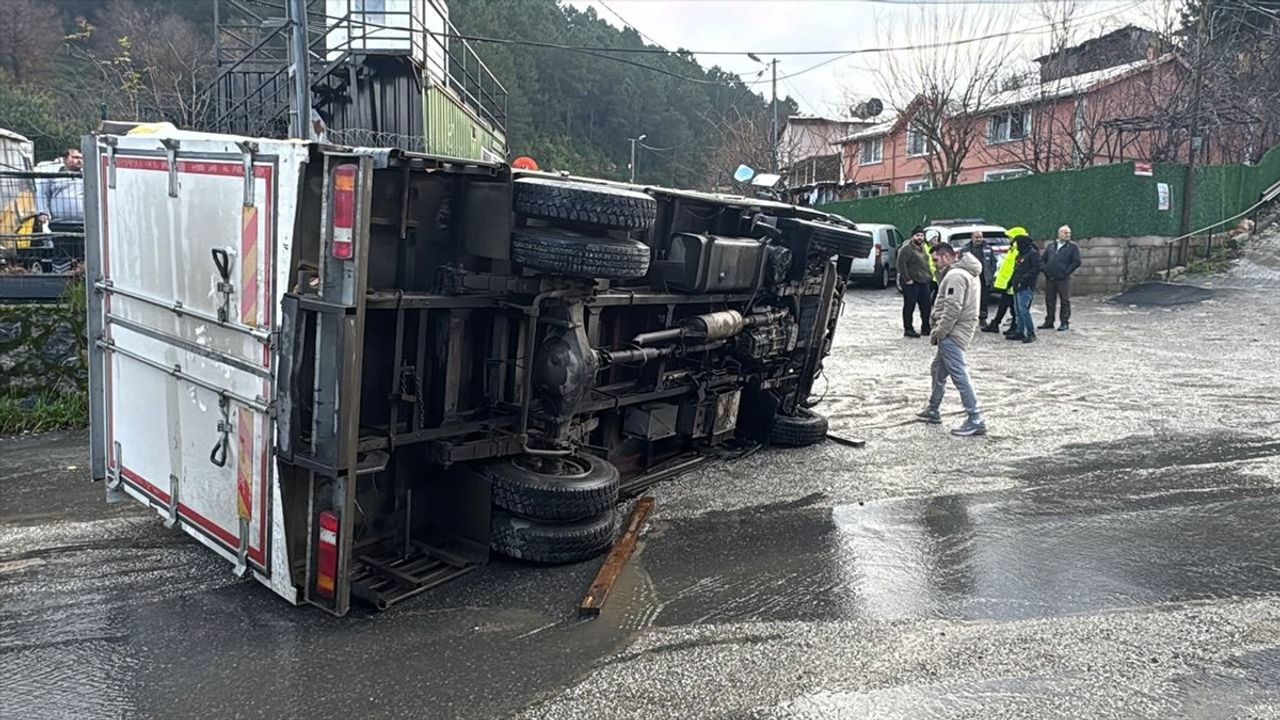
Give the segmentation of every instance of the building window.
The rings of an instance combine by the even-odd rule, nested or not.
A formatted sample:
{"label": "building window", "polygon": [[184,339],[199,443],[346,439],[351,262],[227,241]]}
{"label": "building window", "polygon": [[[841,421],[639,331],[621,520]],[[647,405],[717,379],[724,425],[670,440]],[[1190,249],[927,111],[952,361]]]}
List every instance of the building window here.
{"label": "building window", "polygon": [[909,127],[907,131],[907,138],[906,147],[908,156],[922,156],[926,154],[927,143],[924,133],[913,127]]}
{"label": "building window", "polygon": [[909,180],[904,183],[904,191],[909,193],[912,192],[918,192],[932,189],[931,181],[927,178],[917,180]]}
{"label": "building window", "polygon": [[361,15],[357,22],[380,24],[386,23],[386,0],[354,0],[353,11]]}
{"label": "building window", "polygon": [[1032,174],[1031,171],[1024,168],[1007,168],[1009,169],[992,170],[984,172],[984,182],[990,182],[1009,179],[1026,176]]}
{"label": "building window", "polygon": [[1020,110],[1013,110],[992,115],[989,120],[988,144],[995,144],[1021,140],[1029,136],[1030,130],[1030,116],[1027,112]]}
{"label": "building window", "polygon": [[883,159],[883,137],[878,137],[861,141],[860,162],[861,165],[866,165],[880,163]]}
{"label": "building window", "polygon": [[888,187],[881,185],[866,185],[858,188],[857,193],[857,197],[861,199],[876,197],[887,194]]}

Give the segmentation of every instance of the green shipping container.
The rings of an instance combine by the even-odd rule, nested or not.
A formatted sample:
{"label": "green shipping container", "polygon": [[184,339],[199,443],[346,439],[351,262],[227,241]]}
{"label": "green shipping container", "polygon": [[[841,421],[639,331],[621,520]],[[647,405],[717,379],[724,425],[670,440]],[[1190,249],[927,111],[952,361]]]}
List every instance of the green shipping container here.
{"label": "green shipping container", "polygon": [[434,83],[425,89],[423,94],[426,146],[425,151],[431,154],[475,160],[501,161],[506,159],[506,135],[480,118],[468,108],[449,90]]}

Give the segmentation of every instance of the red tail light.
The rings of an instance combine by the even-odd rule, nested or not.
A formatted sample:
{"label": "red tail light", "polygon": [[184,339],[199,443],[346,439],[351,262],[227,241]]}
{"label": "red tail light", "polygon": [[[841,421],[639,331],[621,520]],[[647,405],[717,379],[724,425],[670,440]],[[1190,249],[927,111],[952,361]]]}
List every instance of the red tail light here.
{"label": "red tail light", "polygon": [[331,255],[337,259],[348,260],[354,256],[353,237],[355,218],[357,166],[353,164],[344,164],[336,167],[333,174],[333,201]]}
{"label": "red tail light", "polygon": [[881,259],[883,252],[883,248],[878,242],[875,246],[875,257],[877,260]]}
{"label": "red tail light", "polygon": [[326,511],[319,514],[319,534],[317,546],[315,593],[319,598],[334,599],[335,593],[337,572],[339,520],[336,514]]}

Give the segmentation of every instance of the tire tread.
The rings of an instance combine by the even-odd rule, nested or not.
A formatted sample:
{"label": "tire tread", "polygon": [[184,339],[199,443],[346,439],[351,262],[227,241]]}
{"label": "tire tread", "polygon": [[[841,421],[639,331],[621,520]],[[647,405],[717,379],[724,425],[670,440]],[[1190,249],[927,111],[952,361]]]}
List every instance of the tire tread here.
{"label": "tire tread", "polygon": [[514,182],[514,208],[517,213],[536,219],[591,224],[602,228],[625,230],[646,230],[652,227],[656,216],[656,199],[640,192],[621,188],[570,181],[560,181],[541,178],[521,178]]}
{"label": "tire tread", "polygon": [[491,546],[494,551],[519,560],[548,564],[564,564],[578,562],[598,556],[607,550],[612,543],[616,521],[616,514],[612,510],[588,519],[572,523],[555,524],[530,521],[501,511],[495,512],[492,521]]}

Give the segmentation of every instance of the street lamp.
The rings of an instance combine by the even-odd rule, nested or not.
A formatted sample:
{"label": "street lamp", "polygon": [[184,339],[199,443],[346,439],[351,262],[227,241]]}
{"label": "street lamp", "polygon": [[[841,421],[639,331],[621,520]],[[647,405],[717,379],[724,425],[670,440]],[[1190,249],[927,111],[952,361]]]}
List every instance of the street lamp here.
{"label": "street lamp", "polygon": [[641,142],[647,137],[647,134],[642,134],[635,138],[629,138],[630,146],[630,161],[629,165],[630,175],[630,182],[635,183],[636,143]]}

